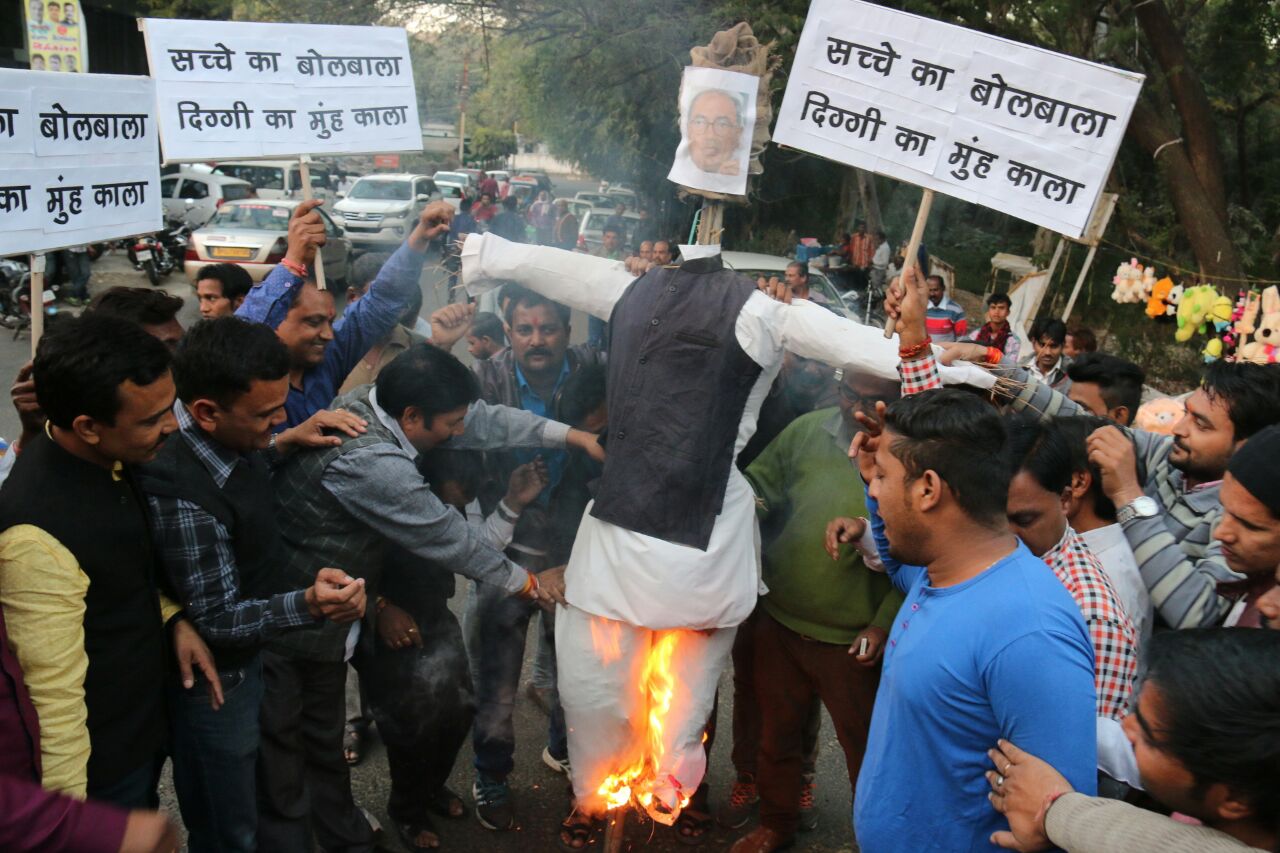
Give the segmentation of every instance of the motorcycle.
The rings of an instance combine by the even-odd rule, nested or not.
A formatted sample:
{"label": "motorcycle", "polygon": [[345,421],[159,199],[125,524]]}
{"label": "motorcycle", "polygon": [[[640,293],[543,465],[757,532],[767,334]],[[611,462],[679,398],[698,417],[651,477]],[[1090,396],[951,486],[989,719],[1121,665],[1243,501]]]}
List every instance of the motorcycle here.
{"label": "motorcycle", "polygon": [[161,280],[175,270],[184,258],[193,228],[190,218],[194,211],[194,204],[189,198],[186,202],[186,209],[182,218],[168,218],[165,230],[138,238],[129,249],[129,258],[136,268],[145,272],[152,286],[158,286]]}
{"label": "motorcycle", "polygon": [[[30,271],[27,263],[11,258],[0,259],[0,326],[14,330],[15,341],[21,332],[30,327],[31,317],[30,294]],[[54,306],[57,296],[58,286],[46,283],[42,296],[43,309],[48,315],[57,312]]]}

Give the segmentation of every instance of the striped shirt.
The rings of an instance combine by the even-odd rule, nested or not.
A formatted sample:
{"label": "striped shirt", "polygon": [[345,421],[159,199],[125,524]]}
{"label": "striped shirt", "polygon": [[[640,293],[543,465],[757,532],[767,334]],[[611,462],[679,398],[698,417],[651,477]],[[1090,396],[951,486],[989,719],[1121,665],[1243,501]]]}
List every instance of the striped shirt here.
{"label": "striped shirt", "polygon": [[[1126,715],[1137,671],[1138,653],[1136,632],[1100,562],[1076,532],[1068,526],[1059,542],[1041,556],[1043,560],[1074,599],[1088,628],[1095,654],[1096,711],[1098,716],[1119,720]],[[901,363],[902,394],[906,396],[942,386],[941,377],[932,353],[921,358]]]}
{"label": "striped shirt", "polygon": [[[1130,433],[1134,441],[1140,474],[1145,471],[1144,493],[1160,506],[1162,513],[1150,518],[1133,518],[1122,525],[1161,622],[1173,628],[1209,627],[1221,625],[1234,600],[1220,592],[1218,584],[1238,581],[1243,577],[1228,569],[1219,544],[1212,535],[1222,516],[1218,482],[1187,488],[1184,474],[1169,462],[1173,437],[1135,430]],[[1009,400],[1012,410],[1038,412],[1045,419],[1061,415],[1078,415],[1086,412],[1061,394],[1030,378],[1026,370],[1015,368],[1004,373],[1023,389]]]}
{"label": "striped shirt", "polygon": [[933,342],[952,342],[962,339],[967,331],[967,319],[963,308],[949,297],[944,295],[940,303],[936,305],[930,302],[926,312],[926,328]]}

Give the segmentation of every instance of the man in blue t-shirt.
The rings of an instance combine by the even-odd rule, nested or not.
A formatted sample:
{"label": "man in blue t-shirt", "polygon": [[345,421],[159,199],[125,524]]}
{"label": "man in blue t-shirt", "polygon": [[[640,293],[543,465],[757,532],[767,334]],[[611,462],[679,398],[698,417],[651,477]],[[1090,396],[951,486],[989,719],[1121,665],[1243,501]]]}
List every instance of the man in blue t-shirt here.
{"label": "man in blue t-shirt", "polygon": [[[1062,585],[1009,531],[1004,513],[1009,471],[1000,456],[1005,431],[996,410],[965,391],[937,389],[901,399],[888,408],[882,435],[861,448],[870,485],[867,504],[878,550],[893,581],[907,596],[890,633],[865,758],[857,783],[854,810],[855,833],[862,851],[984,851],[998,849],[989,839],[1006,821],[989,807],[984,777],[992,738],[1037,744],[1028,751],[1046,758],[1076,786],[1095,791],[1096,762],[1093,651],[1080,611]],[[845,542],[858,530],[836,531]]]}

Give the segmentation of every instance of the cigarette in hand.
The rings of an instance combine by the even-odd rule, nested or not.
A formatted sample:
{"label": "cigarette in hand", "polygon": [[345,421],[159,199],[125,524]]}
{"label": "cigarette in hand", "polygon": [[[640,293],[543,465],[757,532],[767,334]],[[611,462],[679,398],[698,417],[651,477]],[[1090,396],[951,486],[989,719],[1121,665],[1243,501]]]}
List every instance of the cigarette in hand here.
{"label": "cigarette in hand", "polygon": [[866,656],[868,649],[868,638],[864,636],[860,640],[858,657]]}

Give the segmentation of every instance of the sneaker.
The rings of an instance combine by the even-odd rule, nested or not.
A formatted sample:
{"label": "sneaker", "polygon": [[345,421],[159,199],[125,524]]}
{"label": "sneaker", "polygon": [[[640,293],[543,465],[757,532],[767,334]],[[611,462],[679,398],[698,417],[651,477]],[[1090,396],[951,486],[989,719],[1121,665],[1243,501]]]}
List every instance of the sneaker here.
{"label": "sneaker", "polygon": [[745,825],[760,800],[754,777],[750,774],[741,774],[733,784],[727,801],[719,811],[718,822],[725,828],[736,829]]}
{"label": "sneaker", "polygon": [[500,781],[487,778],[479,773],[472,790],[475,806],[475,813],[480,824],[490,830],[504,831],[512,828],[514,821],[514,810],[511,802],[510,791],[506,781]]}
{"label": "sneaker", "polygon": [[568,763],[568,755],[562,758],[558,758],[552,754],[552,748],[548,747],[543,747],[543,763],[559,774],[563,774],[567,776],[570,774],[570,763]]}
{"label": "sneaker", "polygon": [[815,801],[816,785],[811,777],[806,777],[803,782],[799,802],[799,830],[805,832],[813,831],[818,825],[818,814]]}

